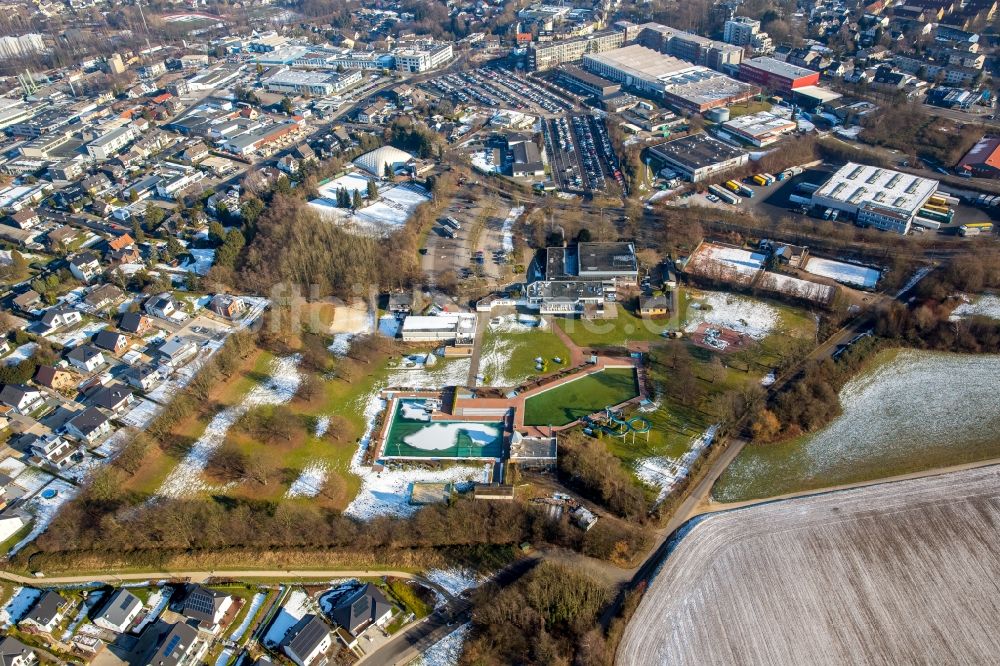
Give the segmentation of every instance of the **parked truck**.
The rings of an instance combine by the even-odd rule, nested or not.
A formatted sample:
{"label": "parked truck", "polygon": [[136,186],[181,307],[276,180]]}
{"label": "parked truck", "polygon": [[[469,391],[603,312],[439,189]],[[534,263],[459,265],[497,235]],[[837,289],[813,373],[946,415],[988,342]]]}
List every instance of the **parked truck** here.
{"label": "parked truck", "polygon": [[756,184],[763,187],[769,184],[762,174],[757,174],[752,177],[752,181]]}
{"label": "parked truck", "polygon": [[785,170],[778,174],[777,180],[781,181],[798,175],[804,172],[802,167],[795,166]]}
{"label": "parked truck", "polygon": [[921,217],[932,220],[938,221],[944,223],[950,223],[953,219],[954,215],[954,211],[950,210],[946,212],[941,212],[937,210],[929,209],[926,206],[920,209],[917,214]]}
{"label": "parked truck", "polygon": [[735,180],[729,180],[724,183],[724,187],[737,194],[740,190],[740,186]]}
{"label": "parked truck", "polygon": [[958,229],[961,236],[971,236],[992,233],[994,224],[990,222],[982,222],[963,225]]}
{"label": "parked truck", "polygon": [[712,185],[708,188],[711,193],[728,203],[734,205],[739,203],[739,198],[737,197],[731,192],[717,185]]}
{"label": "parked truck", "polygon": [[764,178],[766,182],[766,186],[772,185],[776,180],[775,176],[768,173],[759,174]]}
{"label": "parked truck", "polygon": [[737,192],[742,195],[748,198],[753,198],[754,194],[754,190],[747,186],[741,183],[737,183],[738,188]]}
{"label": "parked truck", "polygon": [[461,225],[454,217],[448,216],[443,221],[444,225],[448,226],[457,231],[461,229]]}

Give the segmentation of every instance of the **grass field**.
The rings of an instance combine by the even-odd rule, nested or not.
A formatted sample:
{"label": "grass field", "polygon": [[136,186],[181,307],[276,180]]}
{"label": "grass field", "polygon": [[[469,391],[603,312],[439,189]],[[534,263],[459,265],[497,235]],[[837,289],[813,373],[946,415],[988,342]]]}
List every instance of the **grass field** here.
{"label": "grass field", "polygon": [[662,331],[667,330],[670,319],[649,319],[636,316],[629,309],[619,303],[614,305],[619,313],[616,319],[592,320],[556,318],[557,323],[577,345],[584,347],[594,347],[611,346],[620,347],[631,341],[653,341],[662,339]]}
{"label": "grass field", "polygon": [[525,403],[524,424],[529,425],[546,425],[561,426],[610,406],[624,402],[638,395],[635,372],[632,368],[610,368],[560,385],[527,399]]}
{"label": "grass field", "polygon": [[1000,369],[1000,356],[947,354],[910,351],[889,351],[881,353],[868,371],[848,383],[840,393],[844,413],[825,428],[813,434],[778,444],[753,444],[746,447],[713,487],[713,498],[721,502],[735,502],[869,480],[1000,457],[1000,403],[995,392],[984,388],[992,385]]}
{"label": "grass field", "polygon": [[[515,386],[532,377],[547,375],[557,371],[569,361],[569,349],[553,331],[540,329],[497,332],[488,327],[484,333],[480,366],[480,372],[483,376],[483,383],[488,386]],[[543,371],[537,370],[535,358],[542,357],[547,363],[547,368]],[[561,359],[563,364],[556,364],[555,358]]]}

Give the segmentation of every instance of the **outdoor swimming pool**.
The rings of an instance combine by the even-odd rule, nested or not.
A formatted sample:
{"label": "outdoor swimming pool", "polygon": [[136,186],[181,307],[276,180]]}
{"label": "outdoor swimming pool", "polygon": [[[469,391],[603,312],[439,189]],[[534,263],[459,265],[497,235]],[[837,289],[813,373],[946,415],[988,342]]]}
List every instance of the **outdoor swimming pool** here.
{"label": "outdoor swimming pool", "polygon": [[398,399],[393,410],[381,457],[386,458],[443,458],[452,459],[475,458],[499,458],[503,452],[503,422],[453,421],[431,421],[429,412],[424,411],[425,399]]}

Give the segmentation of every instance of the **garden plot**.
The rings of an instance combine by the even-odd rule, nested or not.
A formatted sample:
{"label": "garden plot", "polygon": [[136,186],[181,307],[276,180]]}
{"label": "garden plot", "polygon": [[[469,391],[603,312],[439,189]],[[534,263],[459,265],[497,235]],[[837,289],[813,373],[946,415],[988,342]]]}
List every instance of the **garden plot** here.
{"label": "garden plot", "polygon": [[50,341],[64,347],[72,348],[80,345],[88,341],[97,333],[109,327],[106,321],[94,321],[82,324],[75,329],[57,334],[43,336]]}
{"label": "garden plot", "polygon": [[778,310],[767,303],[746,297],[720,292],[691,292],[692,302],[688,304],[686,332],[691,333],[697,331],[699,323],[704,322],[714,326],[721,326],[746,335],[756,340],[761,340],[774,332],[780,322],[780,314]]}
{"label": "garden plot", "polygon": [[6,365],[13,365],[29,358],[38,348],[38,344],[34,342],[29,342],[13,350],[10,354],[3,358],[2,363]]}
{"label": "garden plot", "polygon": [[411,666],[455,666],[461,657],[465,641],[471,628],[471,624],[467,623],[460,626],[429,648],[412,662]]}
{"label": "garden plot", "polygon": [[206,427],[204,432],[184,458],[170,473],[156,494],[160,496],[178,498],[192,495],[210,489],[202,474],[212,453],[222,444],[228,431],[237,420],[253,407],[288,403],[292,399],[302,378],[297,368],[299,357],[295,355],[273,359],[270,378],[265,383],[254,386],[239,403],[216,414]]}
{"label": "garden plot", "polygon": [[258,592],[253,595],[248,611],[240,625],[233,630],[228,639],[233,642],[239,642],[248,629],[255,618],[267,595]]}
{"label": "garden plot", "polygon": [[863,288],[874,288],[881,276],[880,271],[868,267],[814,257],[810,257],[803,269],[807,272],[829,278],[842,283]]}
{"label": "garden plot", "polygon": [[[23,506],[33,518],[32,527],[28,534],[11,548],[7,555],[13,555],[36,538],[47,529],[62,506],[77,494],[79,488],[66,481],[57,479],[46,485],[43,491],[32,496]],[[43,497],[49,490],[54,491],[54,495],[50,497]]]}
{"label": "garden plot", "polygon": [[6,628],[16,624],[26,615],[33,605],[42,594],[41,590],[23,587],[20,587],[15,589],[11,598],[5,606],[0,611],[0,627]]}
{"label": "garden plot", "polygon": [[879,355],[880,365],[847,383],[840,394],[843,414],[817,433],[788,442],[745,447],[713,488],[713,497],[720,502],[734,502],[887,477],[929,469],[1000,457],[1000,442],[995,434],[1000,428],[1000,396],[992,388],[1000,371],[1000,355],[967,355],[904,351]]}
{"label": "garden plot", "polygon": [[996,320],[1000,320],[1000,296],[992,295],[981,295],[974,300],[965,299],[959,306],[954,309],[950,317],[952,321],[973,317],[983,317]]}

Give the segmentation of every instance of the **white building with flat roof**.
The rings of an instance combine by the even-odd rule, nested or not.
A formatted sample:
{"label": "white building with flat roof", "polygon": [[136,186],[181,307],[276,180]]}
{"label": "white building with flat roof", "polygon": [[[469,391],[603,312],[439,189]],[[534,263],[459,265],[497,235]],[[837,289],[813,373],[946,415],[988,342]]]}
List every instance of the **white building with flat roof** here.
{"label": "white building with flat roof", "polygon": [[937,190],[940,181],[920,177],[884,168],[849,162],[834,173],[811,197],[814,205],[837,210],[855,217],[859,224],[902,234],[907,233],[915,216]]}
{"label": "white building with flat roof", "polygon": [[477,315],[473,313],[444,313],[434,316],[423,316],[411,315],[406,317],[402,324],[401,334],[403,342],[453,342],[457,345],[472,345],[474,340],[477,324]]}

